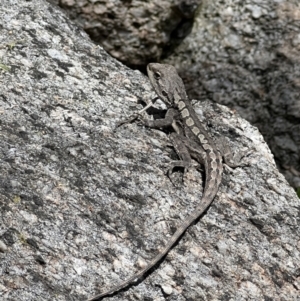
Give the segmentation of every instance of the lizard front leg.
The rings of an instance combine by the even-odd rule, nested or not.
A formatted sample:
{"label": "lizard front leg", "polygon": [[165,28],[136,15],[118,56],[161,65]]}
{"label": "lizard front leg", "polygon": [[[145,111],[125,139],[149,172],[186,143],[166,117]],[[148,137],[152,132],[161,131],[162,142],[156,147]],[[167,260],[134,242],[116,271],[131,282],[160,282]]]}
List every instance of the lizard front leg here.
{"label": "lizard front leg", "polygon": [[139,119],[139,123],[146,126],[146,127],[155,128],[164,128],[172,126],[176,117],[179,115],[178,111],[172,108],[169,108],[164,118],[152,120],[150,119],[142,118],[140,115]]}

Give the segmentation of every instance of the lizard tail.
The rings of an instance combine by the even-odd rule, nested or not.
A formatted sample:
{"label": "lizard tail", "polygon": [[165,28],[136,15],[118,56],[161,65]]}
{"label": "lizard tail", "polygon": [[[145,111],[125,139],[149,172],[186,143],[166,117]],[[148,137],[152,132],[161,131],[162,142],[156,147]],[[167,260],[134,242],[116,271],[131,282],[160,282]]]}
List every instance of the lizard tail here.
{"label": "lizard tail", "polygon": [[215,183],[216,185],[213,190],[208,188],[204,190],[204,194],[201,202],[194,211],[180,226],[173,235],[167,244],[151,262],[144,268],[123,282],[102,293],[95,296],[86,301],[94,301],[117,292],[138,280],[148,271],[152,268],[166,255],[176,242],[184,233],[190,225],[194,223],[207,209],[213,200],[215,196],[219,183]]}

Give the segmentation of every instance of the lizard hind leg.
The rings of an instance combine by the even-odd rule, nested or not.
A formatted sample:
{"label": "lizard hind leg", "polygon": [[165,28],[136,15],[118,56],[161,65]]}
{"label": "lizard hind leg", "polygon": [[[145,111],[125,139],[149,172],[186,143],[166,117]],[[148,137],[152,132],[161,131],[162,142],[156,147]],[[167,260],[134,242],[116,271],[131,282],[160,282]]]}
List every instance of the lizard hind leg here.
{"label": "lizard hind leg", "polygon": [[171,179],[170,177],[173,172],[174,168],[179,167],[179,168],[183,168],[184,172],[183,177],[191,166],[192,165],[191,156],[189,151],[184,142],[182,141],[181,136],[176,133],[172,132],[169,137],[171,142],[171,143],[180,159],[181,160],[174,160],[169,163],[165,173],[166,173],[169,178]]}
{"label": "lizard hind leg", "polygon": [[227,168],[233,168],[240,167],[249,166],[249,162],[248,162],[247,158],[251,153],[252,152],[248,150],[240,151],[233,153],[229,147],[229,143],[224,137],[220,137],[217,142],[217,147],[219,150],[221,154],[225,164],[223,165]]}

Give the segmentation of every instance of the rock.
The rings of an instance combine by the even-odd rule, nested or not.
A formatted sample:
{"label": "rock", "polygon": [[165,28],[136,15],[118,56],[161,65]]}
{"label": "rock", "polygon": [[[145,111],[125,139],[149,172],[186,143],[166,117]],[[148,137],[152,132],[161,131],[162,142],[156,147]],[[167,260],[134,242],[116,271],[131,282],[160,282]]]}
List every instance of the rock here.
{"label": "rock", "polygon": [[122,1],[118,0],[110,1],[71,0],[49,0],[49,2],[58,4],[75,22],[87,32],[94,41],[98,43],[108,52],[116,58],[129,66],[140,67],[142,70],[149,61],[159,60],[171,43],[178,43],[190,32],[195,12],[197,8],[202,2],[202,0],[140,0]]}
{"label": "rock", "polygon": [[[141,108],[137,101],[153,99],[155,95],[147,78],[137,71],[130,70],[112,58],[100,47],[94,45],[86,35],[56,8],[41,0],[29,1],[6,0],[2,4],[0,16],[1,38],[0,107],[0,207],[0,240],[8,247],[4,253],[0,252],[0,280],[1,300],[84,300],[130,276],[153,258],[159,248],[165,245],[176,228],[201,202],[203,175],[200,169],[191,168],[182,180],[182,172],[174,172],[172,179],[175,185],[164,175],[165,165],[177,156],[169,145],[168,136],[162,131],[148,129],[135,123],[115,129],[116,124]],[[222,135],[234,153],[245,153],[248,166],[233,169],[225,168],[220,190],[212,205],[204,216],[188,230],[171,252],[143,281],[113,296],[110,300],[153,299],[193,300],[208,299],[296,300],[299,295],[299,215],[300,201],[276,168],[272,155],[258,130],[226,107],[207,101],[193,101],[197,114],[217,142]]]}

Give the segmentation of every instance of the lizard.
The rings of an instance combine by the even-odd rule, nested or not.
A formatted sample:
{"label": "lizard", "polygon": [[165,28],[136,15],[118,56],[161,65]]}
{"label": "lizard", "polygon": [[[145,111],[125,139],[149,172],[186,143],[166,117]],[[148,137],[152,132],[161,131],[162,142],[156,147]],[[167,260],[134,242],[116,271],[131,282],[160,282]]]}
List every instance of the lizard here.
{"label": "lizard", "polygon": [[[162,259],[185,232],[209,207],[217,193],[221,182],[223,170],[222,156],[209,134],[201,123],[188,97],[182,80],[175,69],[172,65],[153,63],[147,64],[147,73],[151,84],[159,99],[163,101],[168,109],[165,118],[156,120],[144,119],[141,122],[146,126],[155,128],[160,127],[172,126],[175,131],[171,137],[172,137],[174,147],[183,161],[173,161],[171,168],[172,169],[176,166],[187,168],[191,165],[189,152],[195,157],[201,160],[204,165],[206,177],[203,195],[200,203],[193,212],[177,229],[168,242],[158,254],[153,259],[148,265],[126,280],[106,291],[90,298],[87,301],[97,300],[112,294],[126,287],[142,277]],[[179,117],[180,123],[177,122]]]}

